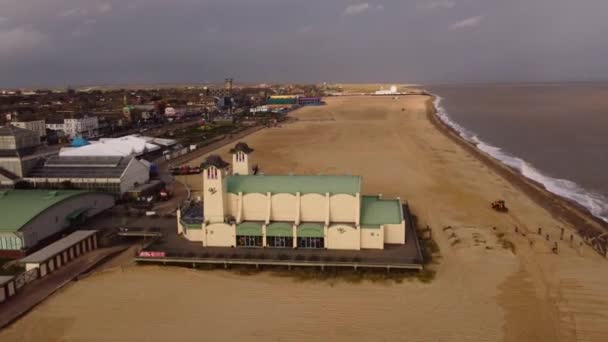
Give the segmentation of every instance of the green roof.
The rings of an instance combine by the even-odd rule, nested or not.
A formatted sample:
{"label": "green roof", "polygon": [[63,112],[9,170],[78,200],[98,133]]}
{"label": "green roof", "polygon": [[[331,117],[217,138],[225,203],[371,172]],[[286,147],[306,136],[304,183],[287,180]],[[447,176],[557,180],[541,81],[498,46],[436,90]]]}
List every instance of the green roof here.
{"label": "green roof", "polygon": [[5,232],[17,232],[31,220],[49,208],[63,201],[73,197],[92,193],[92,192],[81,190],[58,190],[54,191],[44,190],[2,190],[0,193],[0,224],[0,231]]}
{"label": "green roof", "polygon": [[271,98],[266,101],[266,104],[296,104],[296,99],[294,98]]}
{"label": "green roof", "polygon": [[301,223],[297,228],[297,237],[324,237],[324,230],[323,225],[315,223]]}
{"label": "green roof", "polygon": [[266,235],[268,236],[272,236],[276,237],[277,236],[292,237],[293,235],[293,225],[292,223],[284,222],[274,222],[267,225],[266,230]]}
{"label": "green roof", "polygon": [[227,177],[227,186],[228,192],[236,194],[240,192],[247,193],[288,193],[295,194],[299,192],[303,194],[312,193],[323,194],[327,193],[334,194],[345,194],[354,195],[360,192],[361,180],[360,176],[311,176],[281,175],[277,176],[257,175],[233,175]]}
{"label": "green roof", "polygon": [[202,223],[187,223],[183,221],[180,220],[181,225],[187,229],[191,230],[196,229],[202,229]]}
{"label": "green roof", "polygon": [[375,228],[385,224],[400,224],[403,220],[403,213],[400,201],[398,200],[385,200],[375,196],[362,196],[361,205],[361,219],[360,226],[368,228]]}
{"label": "green roof", "polygon": [[260,222],[255,222],[249,221],[247,222],[243,222],[239,224],[237,224],[236,228],[236,232],[237,236],[261,236],[263,235],[262,228],[262,223]]}

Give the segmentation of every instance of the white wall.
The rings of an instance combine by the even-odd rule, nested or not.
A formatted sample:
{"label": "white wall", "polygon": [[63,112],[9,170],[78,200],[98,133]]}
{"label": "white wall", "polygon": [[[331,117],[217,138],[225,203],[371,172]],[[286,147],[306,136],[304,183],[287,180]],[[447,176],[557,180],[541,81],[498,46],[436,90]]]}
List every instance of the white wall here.
{"label": "white wall", "polygon": [[405,221],[400,224],[388,224],[384,225],[384,242],[388,244],[405,244]]}
{"label": "white wall", "polygon": [[301,203],[300,216],[300,220],[304,222],[324,222],[326,218],[326,199],[325,195],[317,194],[305,194],[300,196]]}
{"label": "white wall", "polygon": [[236,229],[234,225],[230,225],[223,223],[215,223],[206,226],[205,228],[207,231],[207,246],[212,247],[214,246],[219,247],[225,247],[236,246]]}
{"label": "white wall", "polygon": [[384,230],[382,227],[377,229],[369,229],[361,228],[361,249],[384,249]]}
{"label": "white wall", "polygon": [[226,214],[226,181],[225,179],[226,175],[225,171],[212,166],[207,169],[203,170],[204,192],[204,199],[203,203],[204,209],[205,219],[211,223],[218,222],[224,222]]}
{"label": "white wall", "polygon": [[338,194],[330,197],[330,222],[351,222],[355,223],[357,219],[357,207],[359,204],[354,196],[343,194]]}
{"label": "white wall", "polygon": [[297,210],[297,196],[290,194],[284,193],[282,194],[278,194],[272,195],[271,200],[271,221],[285,221],[294,222],[296,218]]}
{"label": "white wall", "polygon": [[243,194],[243,221],[266,221],[268,214],[268,199],[266,194],[252,193],[248,194]]}
{"label": "white wall", "polygon": [[204,230],[202,229],[189,229],[185,228],[185,232],[184,236],[190,241],[202,242],[204,238]]}
{"label": "white wall", "polygon": [[121,194],[125,193],[134,187],[136,183],[139,184],[146,184],[149,180],[149,169],[141,162],[135,158],[133,158],[128,165],[121,177],[121,185],[120,183]]}
{"label": "white wall", "polygon": [[360,240],[361,238],[360,231],[354,227],[347,225],[333,225],[328,227],[326,239],[325,243],[328,249],[359,250],[361,245]]}
{"label": "white wall", "polygon": [[235,219],[238,215],[237,216],[239,205],[239,196],[238,194],[228,193],[227,195],[226,193],[227,201],[227,208],[226,206],[227,211],[226,215],[231,215],[235,217]]}

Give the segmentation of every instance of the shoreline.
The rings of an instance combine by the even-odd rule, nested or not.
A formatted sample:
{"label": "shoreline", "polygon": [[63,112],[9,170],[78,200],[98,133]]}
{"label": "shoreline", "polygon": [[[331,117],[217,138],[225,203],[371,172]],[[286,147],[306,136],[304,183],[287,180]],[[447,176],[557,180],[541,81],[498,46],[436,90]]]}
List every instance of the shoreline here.
{"label": "shoreline", "polygon": [[608,223],[593,215],[589,210],[578,203],[562,197],[549,191],[541,184],[526,177],[516,170],[478,149],[476,145],[464,139],[456,130],[449,126],[440,119],[437,114],[437,109],[434,104],[435,96],[431,95],[426,101],[427,111],[427,118],[437,129],[447,137],[469,152],[477,159],[506,180],[515,187],[519,189],[537,204],[549,212],[555,217],[565,221],[575,227],[576,231],[583,237],[590,237],[604,233],[608,233]]}

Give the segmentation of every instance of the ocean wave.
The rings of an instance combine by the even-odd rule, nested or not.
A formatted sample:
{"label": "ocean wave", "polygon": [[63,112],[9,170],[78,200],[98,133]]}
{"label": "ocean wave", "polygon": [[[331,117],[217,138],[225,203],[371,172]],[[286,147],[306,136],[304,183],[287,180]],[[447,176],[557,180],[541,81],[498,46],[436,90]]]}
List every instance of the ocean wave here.
{"label": "ocean wave", "polygon": [[573,201],[588,209],[592,214],[608,223],[608,199],[604,196],[598,193],[584,189],[579,185],[569,180],[556,178],[547,175],[524,160],[510,154],[498,147],[490,145],[482,140],[474,133],[459,124],[450,118],[446,109],[441,105],[442,97],[435,95],[434,105],[436,109],[438,117],[446,124],[454,129],[464,139],[476,145],[478,149],[498,160],[504,164],[515,169],[524,176],[543,185],[547,191]]}

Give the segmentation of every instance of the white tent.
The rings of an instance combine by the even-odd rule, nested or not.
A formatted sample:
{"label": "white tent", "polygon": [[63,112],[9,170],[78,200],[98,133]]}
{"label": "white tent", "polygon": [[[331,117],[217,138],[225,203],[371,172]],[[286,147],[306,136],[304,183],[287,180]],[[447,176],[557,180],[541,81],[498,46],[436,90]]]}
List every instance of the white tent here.
{"label": "white tent", "polygon": [[142,154],[160,149],[160,146],[146,142],[146,140],[140,137],[132,136],[125,136],[127,137],[115,138],[104,138],[97,141],[91,141],[89,145],[75,148],[69,147],[62,148],[59,153],[60,156],[128,156],[133,155],[137,156]]}

